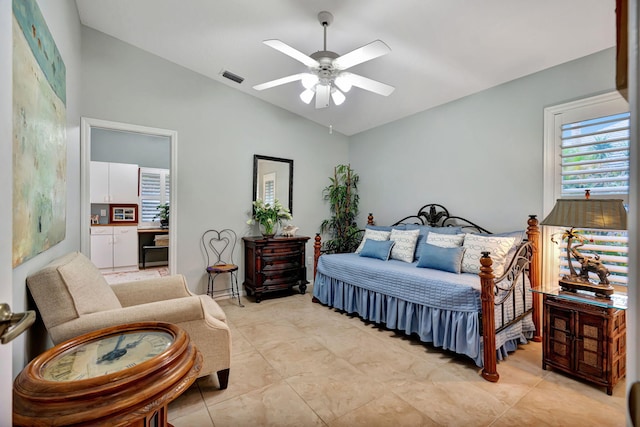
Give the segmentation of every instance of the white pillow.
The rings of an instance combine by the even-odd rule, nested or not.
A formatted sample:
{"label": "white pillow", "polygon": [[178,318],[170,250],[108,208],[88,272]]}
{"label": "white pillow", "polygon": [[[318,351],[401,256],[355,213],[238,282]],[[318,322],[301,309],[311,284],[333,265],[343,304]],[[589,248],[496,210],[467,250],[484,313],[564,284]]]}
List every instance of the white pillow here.
{"label": "white pillow", "polygon": [[515,238],[511,237],[481,236],[467,233],[464,238],[464,244],[465,250],[462,261],[462,272],[479,274],[481,265],[480,260],[483,251],[488,251],[493,262],[492,267],[494,276],[499,277],[503,274],[507,256],[510,249],[515,243]]}
{"label": "white pillow", "polygon": [[456,234],[454,235],[429,232],[427,235],[426,243],[436,246],[447,248],[452,248],[459,247],[463,245],[463,241],[465,237],[465,234]]}
{"label": "white pillow", "polygon": [[419,235],[420,230],[402,230],[392,229],[389,240],[396,241],[391,250],[391,257],[389,258],[411,263],[414,259],[415,249]]}
{"label": "white pillow", "polygon": [[362,240],[355,252],[359,254],[364,246],[366,239],[368,239],[380,241],[384,241],[388,240],[391,233],[390,231],[375,230],[371,229],[366,229]]}

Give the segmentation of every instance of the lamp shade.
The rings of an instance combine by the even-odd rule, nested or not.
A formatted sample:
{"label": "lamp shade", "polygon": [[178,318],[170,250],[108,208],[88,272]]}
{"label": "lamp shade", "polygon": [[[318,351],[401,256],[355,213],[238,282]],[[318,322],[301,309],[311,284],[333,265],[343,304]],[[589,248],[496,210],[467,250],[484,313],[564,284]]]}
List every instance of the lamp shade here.
{"label": "lamp shade", "polygon": [[626,230],[627,226],[627,213],[621,199],[558,199],[553,209],[545,219],[541,223],[541,225],[556,226],[564,226],[577,228],[619,230]]}

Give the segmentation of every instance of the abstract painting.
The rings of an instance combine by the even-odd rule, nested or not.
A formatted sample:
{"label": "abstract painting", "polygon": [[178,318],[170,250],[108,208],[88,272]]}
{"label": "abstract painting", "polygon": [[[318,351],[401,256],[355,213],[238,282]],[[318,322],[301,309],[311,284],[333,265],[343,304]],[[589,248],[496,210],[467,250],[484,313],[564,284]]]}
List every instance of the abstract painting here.
{"label": "abstract painting", "polygon": [[66,68],[57,47],[35,0],[13,0],[13,263],[14,267],[57,244],[65,238],[66,228],[66,178],[67,160],[66,137]]}

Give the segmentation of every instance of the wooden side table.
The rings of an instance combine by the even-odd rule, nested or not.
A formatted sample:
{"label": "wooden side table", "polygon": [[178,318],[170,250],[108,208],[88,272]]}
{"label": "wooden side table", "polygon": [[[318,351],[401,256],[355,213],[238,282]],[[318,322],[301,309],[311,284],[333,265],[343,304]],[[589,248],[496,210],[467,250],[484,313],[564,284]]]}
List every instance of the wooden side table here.
{"label": "wooden side table", "polygon": [[260,302],[264,293],[273,292],[292,288],[294,286],[299,286],[300,292],[304,295],[308,282],[306,278],[305,253],[306,242],[311,238],[305,236],[265,238],[261,236],[243,237],[244,247],[244,255],[245,277],[244,285],[248,295],[255,294],[256,302]]}
{"label": "wooden side table", "polygon": [[605,387],[608,395],[612,394],[614,387],[626,372],[626,318],[625,313],[626,305],[604,299],[585,296],[571,292],[555,290],[555,292],[543,292],[544,322],[543,357],[542,366],[544,370],[549,366],[580,378]]}
{"label": "wooden side table", "polygon": [[46,351],[31,361],[15,379],[13,390],[13,425],[20,426],[48,425],[55,426],[106,425],[115,426],[158,427],[167,426],[167,405],[188,388],[195,380],[202,367],[202,355],[191,342],[187,333],[176,325],[160,322],[141,322],[102,329],[65,341]]}

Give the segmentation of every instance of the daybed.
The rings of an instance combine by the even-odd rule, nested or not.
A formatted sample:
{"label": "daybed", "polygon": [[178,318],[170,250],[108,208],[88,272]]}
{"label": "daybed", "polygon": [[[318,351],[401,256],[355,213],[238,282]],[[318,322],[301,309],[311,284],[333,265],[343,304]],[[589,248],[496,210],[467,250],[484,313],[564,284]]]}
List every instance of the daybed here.
{"label": "daybed", "polygon": [[[348,313],[356,313],[362,318],[408,334],[417,334],[421,341],[470,357],[482,370],[482,377],[489,381],[498,381],[497,362],[530,338],[540,342],[540,299],[528,289],[539,282],[538,250],[539,227],[536,215],[530,215],[526,231],[495,234],[463,218],[451,215],[442,205],[429,204],[422,207],[417,214],[406,217],[389,227],[374,226],[371,213],[360,248],[360,253],[322,254],[320,234],[316,235],[314,247],[314,301]],[[394,259],[385,260],[387,246],[399,249]],[[404,239],[418,234],[413,247]],[[396,240],[386,245],[385,240]]]}

